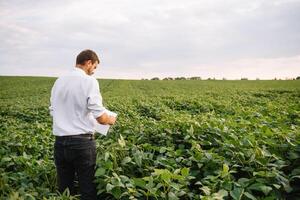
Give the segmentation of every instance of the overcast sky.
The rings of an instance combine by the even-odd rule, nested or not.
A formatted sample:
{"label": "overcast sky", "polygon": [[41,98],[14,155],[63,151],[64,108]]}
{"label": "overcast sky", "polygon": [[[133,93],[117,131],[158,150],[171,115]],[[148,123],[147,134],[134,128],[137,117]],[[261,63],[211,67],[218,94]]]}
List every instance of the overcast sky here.
{"label": "overcast sky", "polygon": [[72,0],[68,1],[58,0],[47,1],[17,0],[0,0],[0,75],[18,75],[59,76],[74,68],[76,55],[83,49],[92,49],[98,53],[101,63],[94,76],[102,78],[122,78],[135,79],[156,77],[199,76],[203,78],[214,77],[219,78],[238,79],[242,77],[268,79],[279,77],[283,78],[300,76],[300,0],[174,0],[110,0],[80,1]]}

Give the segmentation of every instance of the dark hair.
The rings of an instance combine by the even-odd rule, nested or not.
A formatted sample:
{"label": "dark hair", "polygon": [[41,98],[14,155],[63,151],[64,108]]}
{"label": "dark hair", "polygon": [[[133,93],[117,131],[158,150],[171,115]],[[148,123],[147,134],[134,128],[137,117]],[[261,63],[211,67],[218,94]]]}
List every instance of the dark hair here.
{"label": "dark hair", "polygon": [[96,53],[93,51],[89,49],[87,49],[79,53],[76,59],[76,66],[77,64],[84,65],[86,61],[91,60],[93,64],[97,61],[99,63],[100,63],[99,59]]}

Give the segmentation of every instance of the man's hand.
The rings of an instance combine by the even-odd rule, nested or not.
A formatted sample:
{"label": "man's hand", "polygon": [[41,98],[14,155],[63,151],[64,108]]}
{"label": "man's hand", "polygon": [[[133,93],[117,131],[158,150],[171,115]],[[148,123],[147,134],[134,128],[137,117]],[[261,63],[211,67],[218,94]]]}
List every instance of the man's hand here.
{"label": "man's hand", "polygon": [[110,116],[111,119],[109,120],[111,121],[110,125],[112,125],[116,122],[116,118],[118,117]]}
{"label": "man's hand", "polygon": [[97,118],[96,119],[98,123],[105,125],[113,125],[116,121],[116,117],[108,115],[107,113],[103,113],[102,115]]}

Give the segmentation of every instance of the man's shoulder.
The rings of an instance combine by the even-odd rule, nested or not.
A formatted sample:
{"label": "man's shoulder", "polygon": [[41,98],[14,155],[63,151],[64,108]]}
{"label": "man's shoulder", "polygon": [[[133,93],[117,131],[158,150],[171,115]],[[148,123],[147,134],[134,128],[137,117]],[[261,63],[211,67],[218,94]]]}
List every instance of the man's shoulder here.
{"label": "man's shoulder", "polygon": [[88,77],[92,80],[91,81],[95,82],[99,82],[98,81],[95,77],[91,76]]}
{"label": "man's shoulder", "polygon": [[93,77],[85,74],[78,73],[78,71],[75,71],[74,69],[70,71],[60,76],[59,76],[57,80],[66,79],[71,79],[73,78],[78,79],[87,80],[94,81],[92,80],[96,78]]}
{"label": "man's shoulder", "polygon": [[87,85],[89,87],[97,85],[99,85],[98,81],[95,77],[84,74],[79,73],[73,70],[70,72],[65,74],[58,77],[56,81],[57,83],[61,82],[64,83],[72,81],[79,83],[82,85]]}
{"label": "man's shoulder", "polygon": [[98,82],[96,78],[92,76],[86,75],[74,75],[77,76],[73,78],[75,78],[74,81],[78,81],[81,82],[82,85],[86,85],[88,87],[97,86],[98,84]]}
{"label": "man's shoulder", "polygon": [[97,79],[95,77],[87,75],[83,75],[85,76],[80,76],[81,79],[86,83],[95,84],[96,81],[97,83]]}

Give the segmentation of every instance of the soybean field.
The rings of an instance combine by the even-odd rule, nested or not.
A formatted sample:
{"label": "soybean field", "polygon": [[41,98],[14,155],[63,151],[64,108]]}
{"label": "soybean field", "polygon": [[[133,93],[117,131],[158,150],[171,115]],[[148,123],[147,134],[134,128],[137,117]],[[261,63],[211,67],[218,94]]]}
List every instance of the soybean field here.
{"label": "soybean field", "polygon": [[[300,80],[275,81],[183,80],[160,81],[138,80],[100,80],[99,82],[104,105],[110,110],[118,113],[117,123],[111,128],[107,136],[96,134],[97,150],[97,168],[95,174],[99,199],[160,199],[173,200],[182,199],[227,200],[240,200],[300,199]],[[57,193],[55,167],[53,159],[53,151],[54,137],[52,133],[52,119],[48,111],[51,88],[56,78],[36,77],[10,77],[0,76],[0,199],[79,199],[79,196],[70,196],[67,190],[62,194]]]}

